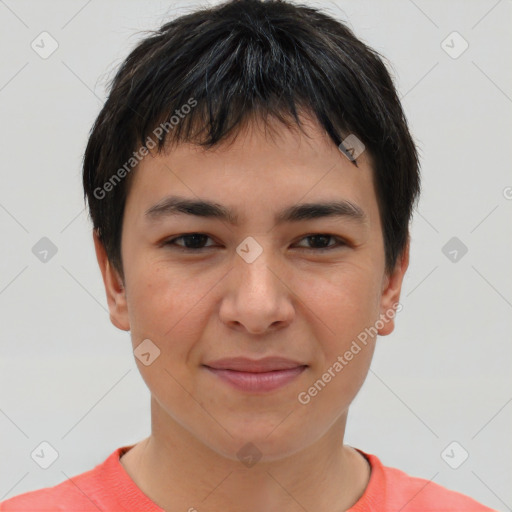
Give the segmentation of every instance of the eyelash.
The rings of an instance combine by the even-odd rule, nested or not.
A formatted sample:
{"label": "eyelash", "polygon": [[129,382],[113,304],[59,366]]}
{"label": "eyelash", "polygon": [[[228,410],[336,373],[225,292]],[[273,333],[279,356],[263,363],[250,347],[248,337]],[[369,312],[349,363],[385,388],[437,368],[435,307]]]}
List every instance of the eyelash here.
{"label": "eyelash", "polygon": [[[188,233],[164,242],[162,245],[167,246],[182,252],[190,252],[199,253],[214,247],[215,246],[203,247],[194,249],[180,246],[175,244],[175,241],[198,235],[201,236],[205,236],[211,240],[211,237],[203,233]],[[302,248],[300,249],[311,250],[317,252],[323,252],[343,247],[349,245],[346,241],[334,235],[326,233],[314,233],[303,237],[299,242],[306,239],[316,237],[328,237],[335,240],[335,244],[327,247],[319,248]]]}

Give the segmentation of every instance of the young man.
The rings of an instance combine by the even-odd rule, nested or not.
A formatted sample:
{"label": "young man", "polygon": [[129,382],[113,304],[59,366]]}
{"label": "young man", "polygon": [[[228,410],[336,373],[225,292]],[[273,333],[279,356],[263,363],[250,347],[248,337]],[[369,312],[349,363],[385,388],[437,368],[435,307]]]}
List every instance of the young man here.
{"label": "young man", "polygon": [[130,332],[137,365],[151,392],[152,433],[134,446],[121,446],[97,467],[51,488],[30,492],[3,502],[2,512],[46,510],[103,511],[367,511],[485,511],[492,510],[461,494],[382,465],[377,457],[343,444],[348,408],[366,378],[377,337],[391,334],[409,257],[409,222],[420,188],[417,152],[390,76],[378,54],[358,40],[346,26],[314,9],[282,1],[236,0],[173,20],[137,46],[116,74],[108,99],[93,128],[84,158],[84,186],[94,227],[94,243],[105,286],[112,324]]}

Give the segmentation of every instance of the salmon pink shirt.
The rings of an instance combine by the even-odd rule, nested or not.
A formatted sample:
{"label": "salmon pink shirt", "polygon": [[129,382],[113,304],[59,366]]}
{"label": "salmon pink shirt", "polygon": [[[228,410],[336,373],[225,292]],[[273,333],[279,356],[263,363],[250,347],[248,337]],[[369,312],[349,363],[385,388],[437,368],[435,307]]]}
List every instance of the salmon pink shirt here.
{"label": "salmon pink shirt", "polygon": [[[44,488],[18,495],[0,503],[0,512],[99,512],[165,512],[138,488],[121,464],[120,457],[135,445],[119,447],[101,463],[92,469],[71,478],[52,487]],[[412,477],[397,469],[384,466],[375,455],[367,454],[359,450],[367,459],[371,466],[370,480],[362,497],[347,512],[493,512],[493,510],[460,493],[449,490],[433,482],[424,479]]]}

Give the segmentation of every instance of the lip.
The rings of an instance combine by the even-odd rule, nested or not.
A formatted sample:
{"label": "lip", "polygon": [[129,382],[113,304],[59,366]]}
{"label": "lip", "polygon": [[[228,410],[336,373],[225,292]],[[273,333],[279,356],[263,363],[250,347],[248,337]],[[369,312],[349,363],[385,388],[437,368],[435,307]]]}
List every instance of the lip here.
{"label": "lip", "polygon": [[253,360],[245,358],[232,358],[219,360],[203,365],[207,370],[228,384],[241,391],[248,392],[269,392],[283,387],[301,374],[308,366],[298,362],[278,357],[271,357],[258,360]]}
{"label": "lip", "polygon": [[243,372],[250,372],[254,373],[293,369],[302,366],[308,366],[303,363],[281,357],[273,356],[275,357],[268,357],[257,360],[244,357],[225,358],[203,364],[213,369],[232,370]]}
{"label": "lip", "polygon": [[239,390],[246,392],[269,392],[280,388],[284,386],[301,374],[306,369],[306,365],[293,368],[281,370],[276,370],[268,372],[248,372],[224,369],[216,369],[206,366],[205,367],[207,370],[215,375],[225,382]]}

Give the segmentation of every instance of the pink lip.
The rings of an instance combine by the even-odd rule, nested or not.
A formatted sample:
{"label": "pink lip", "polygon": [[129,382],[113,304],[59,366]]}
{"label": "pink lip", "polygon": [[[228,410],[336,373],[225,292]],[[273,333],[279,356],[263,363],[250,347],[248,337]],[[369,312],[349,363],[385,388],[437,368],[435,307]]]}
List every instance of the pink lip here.
{"label": "pink lip", "polygon": [[241,372],[249,372],[253,373],[268,372],[279,370],[288,370],[303,366],[308,366],[303,363],[280,357],[274,356],[256,360],[244,357],[225,358],[210,362],[204,363],[205,366],[215,369],[224,370],[235,370]]}
{"label": "pink lip", "polygon": [[249,392],[266,392],[274,390],[284,386],[304,371],[308,365],[281,357],[275,356],[256,360],[244,357],[226,358],[204,364],[206,369],[239,390]]}
{"label": "pink lip", "polygon": [[288,383],[300,374],[306,369],[305,365],[291,368],[278,370],[259,372],[237,371],[238,370],[212,368],[208,366],[205,366],[207,370],[213,373],[226,382],[239,390],[247,392],[268,392],[282,387]]}

